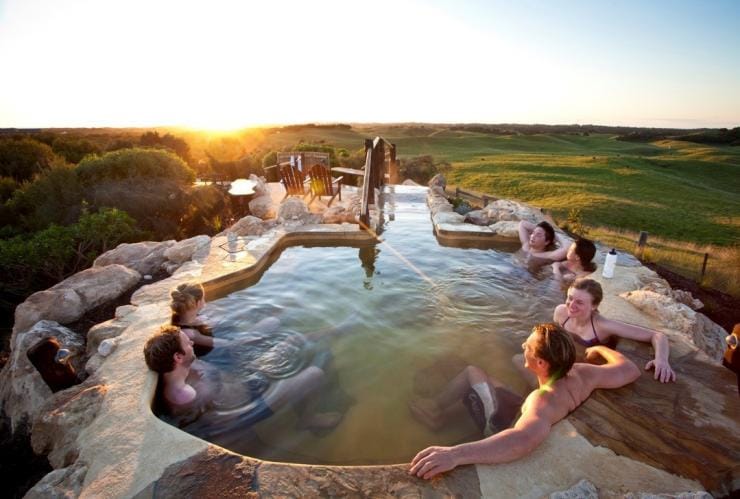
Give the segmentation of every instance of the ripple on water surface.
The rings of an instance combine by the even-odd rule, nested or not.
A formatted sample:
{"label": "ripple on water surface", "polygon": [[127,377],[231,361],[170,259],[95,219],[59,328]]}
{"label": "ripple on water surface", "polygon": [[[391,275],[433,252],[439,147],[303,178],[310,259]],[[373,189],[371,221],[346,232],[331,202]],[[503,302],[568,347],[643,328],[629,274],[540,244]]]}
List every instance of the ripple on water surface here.
{"label": "ripple on water surface", "polygon": [[[551,319],[552,310],[563,296],[546,271],[533,276],[512,253],[490,249],[463,249],[440,246],[434,236],[428,211],[417,191],[397,196],[387,213],[393,212],[393,220],[386,219],[381,243],[366,248],[294,247],[286,249],[256,284],[209,303],[205,313],[220,320],[215,333],[222,338],[241,334],[257,321],[269,317],[279,317],[282,331],[337,333],[327,341],[333,358],[329,385],[318,404],[325,410],[337,409],[345,415],[334,430],[316,433],[296,428],[297,420],[294,410],[283,410],[241,435],[231,436],[225,444],[235,451],[266,459],[310,463],[345,464],[368,464],[404,462],[425,446],[451,444],[477,437],[474,426],[464,414],[439,432],[432,432],[411,417],[407,404],[412,397],[434,394],[463,366],[474,363],[523,394],[527,390],[510,360],[534,323]],[[225,368],[237,372],[246,365],[216,350],[207,357]]]}

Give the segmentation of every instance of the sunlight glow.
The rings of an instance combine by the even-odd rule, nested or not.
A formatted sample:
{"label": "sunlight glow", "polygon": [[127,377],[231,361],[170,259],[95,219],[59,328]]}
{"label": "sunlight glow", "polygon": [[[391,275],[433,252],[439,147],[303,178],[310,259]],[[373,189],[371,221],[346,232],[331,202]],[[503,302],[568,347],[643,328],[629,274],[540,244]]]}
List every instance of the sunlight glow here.
{"label": "sunlight glow", "polygon": [[[5,77],[0,80],[0,126],[133,126],[176,125],[223,130],[262,124],[323,122],[488,122],[590,123],[691,126],[701,123],[733,125],[740,120],[739,71],[716,64],[700,70],[701,57],[686,61],[693,70],[638,53],[598,53],[599,39],[582,39],[584,31],[608,20],[612,12],[595,12],[592,27],[577,25],[566,16],[556,20],[544,10],[560,11],[547,3],[530,12],[503,2],[381,0],[368,4],[336,0],[249,2],[233,0],[198,1],[90,0],[6,0],[0,4],[0,53]],[[696,99],[697,88],[707,89]]]}

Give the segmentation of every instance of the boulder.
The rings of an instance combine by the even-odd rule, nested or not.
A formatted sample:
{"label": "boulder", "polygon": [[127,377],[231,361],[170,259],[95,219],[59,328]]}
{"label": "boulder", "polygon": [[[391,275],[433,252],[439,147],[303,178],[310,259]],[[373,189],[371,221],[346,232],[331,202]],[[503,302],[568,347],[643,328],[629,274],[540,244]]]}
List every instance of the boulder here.
{"label": "boulder", "polygon": [[401,185],[410,186],[421,186],[418,183],[410,179],[405,179],[401,184]]}
{"label": "boulder", "polygon": [[488,226],[492,232],[499,236],[512,238],[515,239],[519,237],[518,227],[520,223],[517,221],[498,221]]}
{"label": "boulder", "polygon": [[474,210],[467,213],[464,218],[464,222],[473,224],[481,226],[488,226],[491,222],[485,211],[481,210]]}
{"label": "boulder", "polygon": [[464,223],[464,217],[458,213],[441,211],[433,215],[432,219],[435,224],[456,223]]}
{"label": "boulder", "polygon": [[[249,215],[242,218],[230,227],[227,231],[234,233],[238,236],[262,235],[266,230],[266,229],[261,218]],[[225,235],[226,232],[224,232],[218,235]]]}
{"label": "boulder", "polygon": [[[642,263],[633,255],[623,251],[618,251],[617,266],[626,267],[641,267]],[[597,251],[593,261],[593,262],[601,266],[603,266],[607,254],[613,247],[597,243],[596,244]]]}
{"label": "boulder", "polygon": [[69,349],[70,355],[69,361],[80,374],[85,351],[84,337],[53,321],[43,320],[38,322],[27,332],[20,334],[13,333],[11,340],[11,349],[10,358],[0,374],[0,403],[5,413],[9,417],[14,428],[26,418],[31,421],[38,415],[44,405],[52,395],[52,391],[27,356],[28,349],[40,341],[50,337],[55,337],[63,348]]}
{"label": "boulder", "polygon": [[322,215],[321,223],[326,224],[357,223],[357,220],[355,214],[341,206],[336,206],[328,208]]}
{"label": "boulder", "polygon": [[264,178],[258,176],[254,174],[250,174],[249,179],[255,182],[254,193],[255,191],[255,196],[265,196],[265,195],[269,196],[270,192]]}
{"label": "boulder", "polygon": [[289,197],[280,204],[277,218],[280,223],[290,220],[302,220],[310,213],[305,202],[301,199],[294,197]]}
{"label": "boulder", "polygon": [[37,292],[28,297],[24,302],[16,307],[14,319],[13,335],[26,331],[39,321],[45,319],[61,323],[70,323],[80,318],[86,312],[81,299],[76,290],[63,288],[46,290]]}
{"label": "boulder", "polygon": [[200,235],[177,242],[165,250],[164,255],[169,261],[180,264],[192,259],[196,253],[203,257],[207,256],[208,252],[206,251],[204,256],[201,250],[204,248],[209,248],[211,238],[206,235]]}
{"label": "boulder", "polygon": [[673,298],[648,289],[642,289],[623,293],[619,295],[640,310],[658,319],[666,330],[674,331],[691,340],[696,347],[703,351],[711,358],[717,362],[721,360],[725,349],[724,339],[726,332],[719,326],[701,314],[696,312],[688,306],[678,302]]}
{"label": "boulder", "polygon": [[116,319],[112,319],[98,324],[89,329],[87,336],[87,340],[86,351],[89,356],[96,352],[98,347],[102,341],[119,336],[129,325],[128,321]]}
{"label": "boulder", "polygon": [[71,289],[79,295],[83,311],[86,312],[102,304],[117,298],[139,282],[141,275],[137,271],[118,264],[112,264],[102,267],[92,267],[79,272],[55,285],[49,290]]}
{"label": "boulder", "polygon": [[428,182],[428,186],[431,188],[439,187],[440,188],[444,191],[446,187],[446,181],[445,177],[441,174],[437,174]]}
{"label": "boulder", "polygon": [[515,221],[526,220],[536,224],[544,219],[541,211],[518,202],[500,199],[489,203],[483,210],[487,214],[489,218],[495,221]]}
{"label": "boulder", "polygon": [[71,465],[76,461],[79,451],[76,444],[78,434],[91,423],[97,415],[107,390],[104,385],[97,385],[87,386],[83,384],[57,393],[51,397],[33,421],[31,436],[31,446],[36,454],[46,454],[50,464],[55,468],[63,468]]}
{"label": "boulder", "polygon": [[262,219],[266,219],[275,218],[276,215],[274,206],[270,195],[263,195],[261,196],[255,196],[249,203],[249,210],[251,214]]}
{"label": "boulder", "polygon": [[159,242],[147,241],[135,243],[124,243],[113,249],[99,256],[95,261],[93,267],[102,267],[113,264],[120,264],[136,271],[143,275],[148,274],[155,274],[160,271],[162,265],[168,259],[163,255],[167,249],[175,244],[174,240]]}
{"label": "boulder", "polygon": [[87,473],[87,466],[77,461],[74,465],[59,469],[54,470],[46,475],[23,495],[25,499],[67,499],[80,496],[85,476]]}

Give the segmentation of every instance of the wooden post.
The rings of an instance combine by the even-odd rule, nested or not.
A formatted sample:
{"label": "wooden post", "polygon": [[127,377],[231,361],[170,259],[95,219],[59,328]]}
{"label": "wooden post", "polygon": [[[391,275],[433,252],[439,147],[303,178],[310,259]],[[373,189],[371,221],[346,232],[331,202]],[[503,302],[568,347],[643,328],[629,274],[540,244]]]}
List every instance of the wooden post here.
{"label": "wooden post", "polygon": [[707,263],[709,255],[708,253],[705,253],[704,256],[699,283],[701,285],[704,279],[706,271]]}
{"label": "wooden post", "polygon": [[398,184],[400,180],[398,166],[396,158],[396,145],[391,143],[390,148],[390,154],[389,177],[389,182],[392,184]]}
{"label": "wooden post", "polygon": [[639,238],[637,244],[637,249],[636,251],[638,258],[642,258],[645,246],[646,246],[648,238],[648,232],[642,231],[641,231],[639,235]]}
{"label": "wooden post", "polygon": [[456,187],[455,192],[455,199],[460,198],[460,188],[458,187]]}
{"label": "wooden post", "polygon": [[489,199],[487,195],[483,195],[482,199],[483,203],[483,208],[484,208],[488,205],[489,201]]}

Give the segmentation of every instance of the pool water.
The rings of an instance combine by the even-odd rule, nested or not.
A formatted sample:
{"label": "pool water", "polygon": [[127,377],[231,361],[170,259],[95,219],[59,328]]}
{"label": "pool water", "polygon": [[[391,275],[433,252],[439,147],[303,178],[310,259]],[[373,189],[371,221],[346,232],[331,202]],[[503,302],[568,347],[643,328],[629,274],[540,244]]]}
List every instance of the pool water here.
{"label": "pool water", "polygon": [[[564,298],[548,267],[533,273],[525,267],[515,244],[482,249],[441,246],[434,234],[424,188],[391,186],[384,192],[382,243],[357,247],[287,247],[256,283],[209,303],[204,313],[221,321],[215,326],[215,335],[228,338],[264,318],[278,317],[283,329],[303,333],[340,327],[343,333],[330,339],[333,370],[331,390],[341,395],[327,398],[329,406],[345,414],[334,430],[316,433],[298,429],[295,411],[286,408],[236,438],[227,439],[230,450],[266,460],[303,463],[357,465],[408,462],[419,450],[430,445],[448,445],[479,438],[478,431],[464,412],[438,432],[430,430],[412,417],[407,404],[413,397],[433,395],[467,364],[478,365],[520,394],[529,391],[511,361],[535,323],[551,320],[553,308]],[[236,373],[243,367],[232,363],[232,357],[216,349],[204,359]]]}

